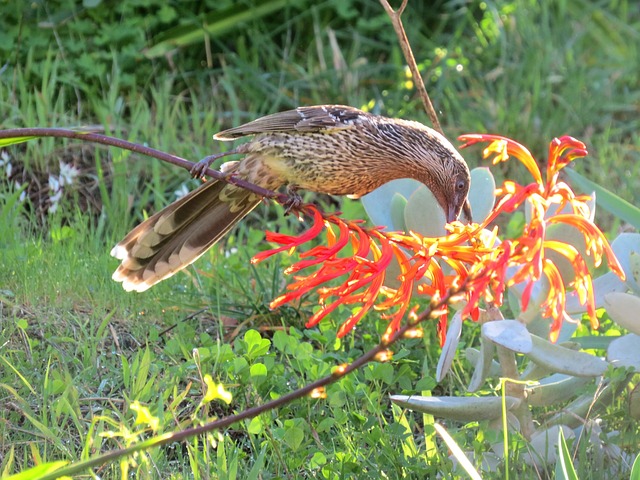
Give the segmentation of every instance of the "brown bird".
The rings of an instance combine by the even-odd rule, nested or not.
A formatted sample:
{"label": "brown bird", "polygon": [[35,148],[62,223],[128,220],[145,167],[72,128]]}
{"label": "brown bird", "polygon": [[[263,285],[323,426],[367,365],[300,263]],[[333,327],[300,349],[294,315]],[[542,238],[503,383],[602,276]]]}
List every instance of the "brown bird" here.
{"label": "brown bird", "polygon": [[[464,206],[466,216],[470,219],[470,212],[466,199],[470,184],[470,173],[464,159],[442,135],[418,122],[387,118],[367,113],[348,106],[326,105],[299,108],[266,116],[241,126],[218,133],[213,138],[225,141],[253,135],[251,140],[228,152],[207,158],[195,165],[192,174],[199,177],[212,161],[224,155],[244,154],[243,160],[223,163],[221,171],[273,191],[287,184],[292,191],[299,189],[357,198],[394,179],[413,178],[423,183],[429,188],[444,211],[448,222],[455,221]],[[195,261],[261,202],[261,196],[221,180],[212,179],[151,217],[136,227],[112,249],[111,255],[123,261],[113,275],[113,279],[122,283],[125,290],[142,292]]]}

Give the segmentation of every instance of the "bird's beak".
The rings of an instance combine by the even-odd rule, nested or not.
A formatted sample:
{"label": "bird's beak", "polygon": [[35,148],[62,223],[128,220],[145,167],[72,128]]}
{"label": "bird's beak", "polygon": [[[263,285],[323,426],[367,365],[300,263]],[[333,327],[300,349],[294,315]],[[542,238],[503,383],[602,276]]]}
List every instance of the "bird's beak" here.
{"label": "bird's beak", "polygon": [[471,208],[471,207],[469,202],[467,198],[463,206],[463,211],[468,222],[471,223],[473,222]]}
{"label": "bird's beak", "polygon": [[448,211],[446,216],[447,218],[447,223],[451,223],[457,219],[458,215],[457,209],[455,205],[449,205],[448,207]]}

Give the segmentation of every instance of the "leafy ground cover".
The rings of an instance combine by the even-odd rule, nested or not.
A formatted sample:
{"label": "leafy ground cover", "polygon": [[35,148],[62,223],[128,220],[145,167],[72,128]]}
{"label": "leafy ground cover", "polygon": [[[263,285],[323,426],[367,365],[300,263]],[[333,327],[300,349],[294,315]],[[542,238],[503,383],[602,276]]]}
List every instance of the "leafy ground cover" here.
{"label": "leafy ground cover", "polygon": [[[78,460],[146,438],[154,432],[171,432],[262,403],[324,375],[376,344],[386,324],[373,315],[342,341],[336,338],[337,320],[308,331],[303,326],[314,306],[313,298],[272,312],[267,304],[283,290],[285,256],[253,267],[248,259],[263,248],[264,229],[295,232],[300,226],[277,206],[263,205],[236,231],[189,270],[140,295],[126,294],[109,278],[117,263],[107,252],[133,224],[175,198],[175,192],[194,185],[185,172],[123,151],[49,138],[3,150],[0,160],[0,464],[5,475],[49,460]],[[219,5],[219,29],[170,54],[166,41],[183,39],[213,7],[188,15],[170,6],[151,17],[155,2],[130,2],[116,15],[100,2],[85,2],[81,10],[71,2],[26,12],[15,6],[3,19],[7,61],[0,69],[0,125],[4,128],[19,126],[86,126],[197,160],[221,147],[210,139],[218,129],[296,104],[345,103],[382,113],[425,121],[386,17],[376,2],[296,2],[230,25],[222,21],[278,2],[254,1],[230,11],[231,3]],[[536,2],[442,3],[431,9],[417,2],[404,17],[410,38],[449,138],[468,132],[488,132],[511,136],[541,153],[552,137],[569,133],[587,143],[592,156],[577,167],[585,175],[638,205],[640,15],[632,2],[585,2],[577,0],[548,5]],[[117,477],[123,468],[142,478],[244,478],[349,477],[428,478],[453,476],[448,450],[437,442],[432,420],[390,405],[388,394],[464,392],[471,372],[463,359],[455,360],[452,375],[438,385],[433,378],[440,351],[434,329],[426,329],[425,338],[405,341],[391,363],[371,365],[328,388],[326,399],[305,399],[227,430],[141,453],[126,464],[108,464],[95,472],[103,478]],[[626,399],[616,397],[600,420],[618,433],[617,444],[629,453],[637,453],[639,427],[628,417]],[[449,430],[464,449],[479,454],[501,434],[482,425],[451,425]],[[593,457],[586,443],[577,451],[580,478],[601,478],[626,470],[609,459]],[[513,434],[511,472],[513,478],[547,478],[551,473],[517,461],[527,451],[523,441]],[[359,202],[321,198],[326,209],[341,209],[348,218],[364,218]],[[208,375],[234,395],[232,401],[200,402],[208,389]],[[473,345],[479,330],[469,322],[463,330],[463,345]],[[611,216],[598,219],[613,234],[623,225]],[[614,334],[620,329],[604,317],[602,335]],[[154,47],[164,54],[147,60],[142,49]],[[102,35],[88,43],[83,41],[98,24]],[[49,38],[57,39],[56,47],[46,47]],[[496,176],[522,173],[497,170]],[[134,37],[121,36],[135,27]],[[480,158],[466,158],[475,167]]]}

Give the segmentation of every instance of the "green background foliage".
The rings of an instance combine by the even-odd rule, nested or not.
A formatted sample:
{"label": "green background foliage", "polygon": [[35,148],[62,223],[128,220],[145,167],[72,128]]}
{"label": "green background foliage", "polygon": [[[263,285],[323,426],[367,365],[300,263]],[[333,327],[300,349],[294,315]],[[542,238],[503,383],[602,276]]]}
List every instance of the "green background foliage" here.
{"label": "green background foliage", "polygon": [[[342,342],[334,338],[338,322],[348,314],[344,309],[317,329],[302,328],[315,307],[313,297],[272,313],[267,304],[282,292],[287,256],[253,267],[248,260],[264,246],[263,230],[297,231],[301,226],[278,206],[260,206],[248,220],[194,266],[141,295],[126,294],[109,278],[117,263],[107,253],[131,226],[176,198],[174,191],[195,185],[186,172],[125,152],[67,141],[45,139],[5,149],[13,168],[0,167],[0,472],[12,473],[44,461],[75,460],[149,436],[151,430],[127,407],[137,399],[159,420],[161,432],[176,430],[258,404],[315,379],[374,345],[386,324],[372,314]],[[0,1],[0,127],[86,126],[195,160],[228,147],[210,139],[217,130],[297,105],[345,103],[388,115],[428,122],[407,76],[402,55],[389,21],[376,0],[122,1]],[[634,205],[640,200],[638,173],[640,162],[640,13],[633,1],[410,1],[403,19],[423,75],[449,138],[468,132],[499,133],[524,143],[542,160],[551,137],[568,134],[587,142],[591,155],[575,168],[592,181],[607,186]],[[128,466],[140,477],[250,478],[257,467],[264,479],[302,476],[379,478],[381,470],[391,478],[429,478],[453,475],[446,449],[437,447],[429,420],[390,406],[388,394],[462,394],[469,380],[469,365],[457,358],[451,376],[438,386],[432,378],[440,351],[434,329],[427,325],[425,339],[406,341],[396,350],[393,364],[374,364],[328,388],[326,400],[305,400],[218,434],[146,452]],[[603,415],[624,452],[636,452],[639,435],[622,396]],[[467,450],[482,454],[499,435],[482,423],[450,428],[455,440]],[[48,177],[59,173],[60,160],[79,168],[78,182],[64,191],[58,211],[50,215]],[[588,437],[580,445],[579,478],[615,478],[615,459],[590,460]],[[206,389],[206,373],[233,393],[233,405],[215,402],[198,407]],[[527,448],[518,436],[511,436],[512,474],[525,478],[549,476],[517,461]],[[358,202],[314,197],[328,209],[341,209],[348,218],[364,217]],[[465,324],[460,348],[478,341],[474,324]],[[121,466],[113,463],[98,473],[104,478],[120,477]],[[619,218],[599,217],[613,234],[620,226]],[[482,164],[478,150],[464,152],[471,166]],[[604,316],[602,335],[619,330]],[[494,169],[497,177],[522,174],[500,167]]]}
{"label": "green background foliage", "polygon": [[[302,104],[337,103],[368,106],[381,113],[427,120],[406,82],[401,53],[381,7],[375,0],[344,1],[274,0],[187,2],[148,1],[117,2],[3,2],[0,23],[0,53],[3,85],[11,89],[0,98],[7,109],[2,126],[25,126],[21,113],[10,107],[19,85],[54,87],[50,94],[61,103],[59,107],[95,121],[115,123],[127,127],[139,101],[154,102],[154,92],[169,81],[172,94],[200,104],[193,114],[211,110],[217,119],[227,125]],[[619,157],[625,166],[612,172],[629,200],[636,199],[638,152],[635,134],[638,130],[639,40],[637,10],[630,2],[567,0],[552,3],[523,0],[508,2],[410,2],[405,17],[408,33],[435,104],[451,137],[471,131],[496,132],[515,138],[542,155],[550,138],[567,133],[587,141],[596,160],[582,166],[596,182],[606,177],[599,167],[605,157]],[[112,112],[91,104],[109,91]],[[69,125],[69,119],[57,118],[48,124]]]}

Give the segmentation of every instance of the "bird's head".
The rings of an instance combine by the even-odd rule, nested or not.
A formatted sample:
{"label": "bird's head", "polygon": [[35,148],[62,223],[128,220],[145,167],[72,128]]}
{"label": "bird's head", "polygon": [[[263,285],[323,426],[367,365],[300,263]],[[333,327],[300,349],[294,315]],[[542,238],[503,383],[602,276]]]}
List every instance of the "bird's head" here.
{"label": "bird's head", "polygon": [[463,210],[467,219],[471,222],[471,211],[467,198],[470,186],[470,171],[464,159],[451,143],[440,133],[417,122],[396,119],[379,121],[377,133],[388,140],[385,144],[392,147],[391,155],[396,159],[394,163],[396,170],[395,174],[399,178],[405,178],[410,177],[422,182],[430,189],[437,201],[444,211],[447,223],[455,221]]}
{"label": "bird's head", "polygon": [[472,220],[470,206],[467,199],[470,186],[470,171],[465,161],[459,153],[445,140],[447,148],[439,151],[437,156],[431,158],[428,164],[426,176],[422,181],[429,187],[437,201],[444,211],[447,223],[455,221],[463,210],[468,221]]}
{"label": "bird's head", "polygon": [[447,172],[446,179],[442,184],[442,188],[439,189],[439,194],[435,194],[436,198],[443,209],[448,223],[455,221],[463,209],[467,219],[471,222],[471,213],[469,204],[467,198],[470,186],[470,173],[465,161],[461,159],[453,159],[454,166],[453,171]]}

